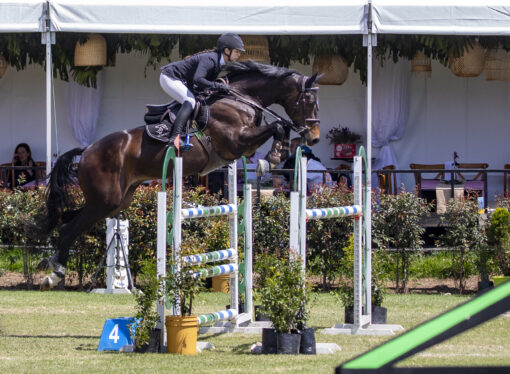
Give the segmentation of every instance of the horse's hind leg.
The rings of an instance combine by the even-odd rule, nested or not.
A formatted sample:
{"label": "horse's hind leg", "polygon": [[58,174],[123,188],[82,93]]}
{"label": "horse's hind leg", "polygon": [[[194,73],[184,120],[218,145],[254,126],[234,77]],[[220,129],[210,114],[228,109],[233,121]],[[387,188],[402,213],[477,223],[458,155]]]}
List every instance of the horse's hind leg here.
{"label": "horse's hind leg", "polygon": [[65,276],[66,268],[69,257],[69,249],[79,235],[85,232],[89,229],[97,222],[105,218],[116,215],[119,211],[128,207],[131,201],[138,184],[129,187],[122,198],[116,204],[102,204],[86,205],[79,210],[74,211],[75,216],[60,229],[59,241],[57,247],[57,251],[49,260],[49,267],[53,270],[52,274],[44,278],[41,284],[41,290],[46,290],[55,287]]}
{"label": "horse's hind leg", "polygon": [[41,284],[41,290],[46,290],[55,287],[65,276],[66,268],[69,256],[69,249],[79,235],[91,228],[96,222],[103,218],[107,217],[109,213],[108,209],[102,209],[94,208],[86,205],[78,211],[75,216],[62,226],[59,233],[59,238],[56,253],[48,260],[48,268],[53,270],[52,274],[44,278]]}

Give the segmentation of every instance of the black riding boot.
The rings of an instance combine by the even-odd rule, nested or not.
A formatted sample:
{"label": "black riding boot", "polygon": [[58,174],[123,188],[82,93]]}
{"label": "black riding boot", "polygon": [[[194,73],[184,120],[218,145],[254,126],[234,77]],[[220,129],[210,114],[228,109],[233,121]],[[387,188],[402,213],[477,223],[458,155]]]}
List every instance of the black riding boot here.
{"label": "black riding boot", "polygon": [[[177,115],[173,126],[172,133],[170,137],[169,143],[172,144],[176,137],[180,135],[184,126],[186,123],[193,110],[193,107],[191,103],[186,101],[182,105]],[[191,143],[188,147],[184,147],[184,143],[182,139],[180,139],[180,143],[179,145],[181,150],[184,151],[190,150],[192,147]]]}

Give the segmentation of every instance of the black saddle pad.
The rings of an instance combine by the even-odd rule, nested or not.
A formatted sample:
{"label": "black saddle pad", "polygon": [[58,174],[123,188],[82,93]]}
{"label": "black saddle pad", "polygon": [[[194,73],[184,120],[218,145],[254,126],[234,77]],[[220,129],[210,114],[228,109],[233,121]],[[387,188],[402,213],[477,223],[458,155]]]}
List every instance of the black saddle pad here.
{"label": "black saddle pad", "polygon": [[171,132],[172,126],[167,120],[162,121],[164,122],[153,124],[149,124],[145,125],[146,133],[147,131],[148,136],[156,140],[167,143],[169,141]]}
{"label": "black saddle pad", "polygon": [[[149,137],[159,141],[165,142],[169,141],[172,128],[176,117],[181,105],[174,101],[170,103],[162,105],[147,105],[147,111],[144,116],[146,131]],[[199,131],[203,131],[207,125],[209,118],[209,106],[203,98],[197,97],[200,102],[201,106],[195,110],[199,113],[194,113],[195,119],[191,123],[190,130],[190,134]]]}

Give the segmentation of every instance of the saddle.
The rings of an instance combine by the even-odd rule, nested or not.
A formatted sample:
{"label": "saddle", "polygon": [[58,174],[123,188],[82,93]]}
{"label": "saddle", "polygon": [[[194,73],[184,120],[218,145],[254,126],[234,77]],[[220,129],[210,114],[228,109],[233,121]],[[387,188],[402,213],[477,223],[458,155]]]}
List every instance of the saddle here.
{"label": "saddle", "polygon": [[[166,143],[169,141],[175,119],[180,108],[181,104],[176,101],[173,101],[169,103],[160,105],[146,105],[147,111],[144,116],[146,134],[153,139]],[[197,99],[193,114],[189,118],[185,128],[189,130],[189,134],[192,135],[198,131],[202,131],[206,128],[209,118],[209,106],[203,98],[197,97]]]}

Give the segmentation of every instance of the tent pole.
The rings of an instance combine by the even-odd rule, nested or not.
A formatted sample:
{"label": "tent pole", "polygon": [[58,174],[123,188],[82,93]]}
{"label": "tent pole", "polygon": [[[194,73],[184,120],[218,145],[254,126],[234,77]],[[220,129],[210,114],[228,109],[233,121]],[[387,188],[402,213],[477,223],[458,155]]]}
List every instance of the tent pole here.
{"label": "tent pole", "polygon": [[55,44],[55,33],[50,31],[49,2],[46,3],[45,15],[43,22],[42,44],[45,44],[46,48],[45,57],[46,55],[46,174],[49,175],[52,165],[52,136],[51,132],[52,120],[52,82],[51,78],[52,70],[52,57],[51,44]]}
{"label": "tent pole", "polygon": [[[372,47],[377,45],[376,35],[372,33],[372,1],[368,0],[367,15],[367,32],[366,36],[367,58],[367,79],[366,102],[366,143],[367,159],[366,182],[368,192],[366,196],[364,217],[365,223],[365,246],[364,261],[365,291],[365,299],[363,304],[371,309],[371,265],[372,241],[371,231],[372,223],[371,195],[372,175],[372,88],[373,78],[372,73],[373,61]],[[371,313],[370,309],[366,313]]]}

